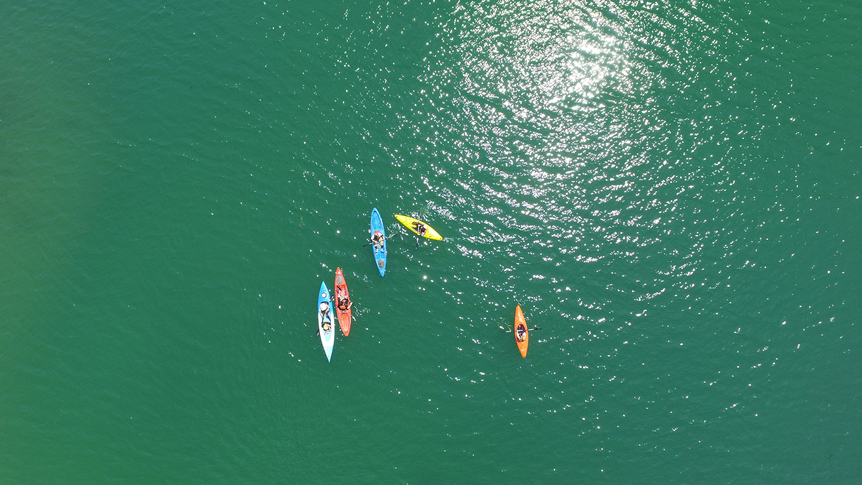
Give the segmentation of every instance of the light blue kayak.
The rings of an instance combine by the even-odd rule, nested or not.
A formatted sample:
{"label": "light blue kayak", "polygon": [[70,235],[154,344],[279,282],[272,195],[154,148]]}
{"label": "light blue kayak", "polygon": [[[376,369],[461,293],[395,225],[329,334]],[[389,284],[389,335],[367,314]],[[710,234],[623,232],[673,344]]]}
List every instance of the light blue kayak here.
{"label": "light blue kayak", "polygon": [[335,328],[335,318],[330,299],[330,293],[324,282],[322,282],[320,288],[318,296],[318,307],[317,311],[319,335],[328,361],[331,361],[331,357],[334,344]]}
{"label": "light blue kayak", "polygon": [[[385,230],[382,219],[377,209],[374,208],[371,215],[370,234],[375,261],[379,272],[381,276],[384,276],[386,265],[386,241]],[[375,241],[375,236],[377,236],[379,240]]]}

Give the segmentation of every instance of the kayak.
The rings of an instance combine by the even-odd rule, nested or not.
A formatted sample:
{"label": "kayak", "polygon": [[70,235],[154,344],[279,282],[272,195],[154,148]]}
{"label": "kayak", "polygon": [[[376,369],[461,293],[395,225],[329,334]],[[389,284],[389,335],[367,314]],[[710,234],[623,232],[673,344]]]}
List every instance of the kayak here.
{"label": "kayak", "polygon": [[[396,219],[414,233],[429,239],[440,241],[444,240],[439,233],[426,223],[417,219],[405,215],[395,214]],[[419,231],[424,228],[423,232]]]}
{"label": "kayak", "polygon": [[[331,300],[329,291],[324,282],[322,282],[320,288],[318,299],[317,317],[318,319],[318,330],[327,360],[331,362],[331,356],[334,344],[334,322],[335,320],[333,311],[331,307]],[[327,324],[328,330],[323,327]]]}
{"label": "kayak", "polygon": [[[371,215],[370,231],[370,235],[372,242],[372,248],[376,264],[381,277],[385,275],[386,259],[386,251],[385,230],[382,219],[377,209],[374,208]],[[378,236],[381,240],[378,242],[374,242],[375,236]]]}
{"label": "kayak", "polygon": [[[514,328],[514,332],[517,345],[521,355],[526,358],[529,341],[529,333],[521,307],[517,304],[516,308]],[[523,332],[519,333],[519,332],[522,327]]]}
{"label": "kayak", "polygon": [[[352,310],[350,305],[349,294],[346,283],[340,266],[336,271],[335,282],[335,302],[337,315],[341,330],[345,337],[349,335],[352,316]],[[347,300],[347,310],[342,310],[339,306],[339,302],[342,298]]]}

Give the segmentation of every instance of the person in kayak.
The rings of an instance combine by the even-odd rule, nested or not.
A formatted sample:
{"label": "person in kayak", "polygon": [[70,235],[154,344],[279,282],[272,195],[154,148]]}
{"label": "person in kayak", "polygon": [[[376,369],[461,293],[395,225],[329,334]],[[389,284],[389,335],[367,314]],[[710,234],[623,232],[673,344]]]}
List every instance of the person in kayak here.
{"label": "person in kayak", "polygon": [[413,229],[415,229],[418,234],[418,235],[423,236],[427,230],[426,225],[418,221],[417,221],[412,224]]}
{"label": "person in kayak", "polygon": [[375,248],[382,248],[385,240],[381,232],[380,231],[376,231],[373,236],[372,239]]}
{"label": "person in kayak", "polygon": [[524,341],[525,339],[526,333],[525,329],[523,325],[519,325],[517,329],[517,337],[519,341]]}
{"label": "person in kayak", "polygon": [[320,305],[320,309],[322,320],[322,327],[325,332],[329,332],[331,328],[330,315],[330,308],[328,302],[322,302]]}
{"label": "person in kayak", "polygon": [[348,297],[346,297],[341,289],[336,289],[337,295],[336,297],[337,301],[337,307],[339,311],[343,312],[347,312],[351,308],[352,304]]}

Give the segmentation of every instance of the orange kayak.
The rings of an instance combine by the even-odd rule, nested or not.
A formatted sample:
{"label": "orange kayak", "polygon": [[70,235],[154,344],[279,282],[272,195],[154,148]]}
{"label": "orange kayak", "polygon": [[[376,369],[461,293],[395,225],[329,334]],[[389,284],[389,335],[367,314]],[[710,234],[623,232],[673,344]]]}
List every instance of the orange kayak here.
{"label": "orange kayak", "polygon": [[519,304],[516,308],[514,327],[514,332],[517,345],[522,357],[526,357],[529,343],[529,335],[523,312]]}
{"label": "orange kayak", "polygon": [[[352,315],[352,313],[348,289],[340,266],[336,271],[335,284],[335,305],[340,326],[344,336],[348,336],[350,331]],[[346,300],[346,310],[343,309],[345,305],[343,304],[342,300]]]}

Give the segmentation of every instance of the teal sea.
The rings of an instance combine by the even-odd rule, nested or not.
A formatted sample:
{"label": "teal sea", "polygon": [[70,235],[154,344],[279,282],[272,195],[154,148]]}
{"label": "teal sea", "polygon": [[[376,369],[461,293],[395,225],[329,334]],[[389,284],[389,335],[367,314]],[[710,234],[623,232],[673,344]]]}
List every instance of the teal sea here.
{"label": "teal sea", "polygon": [[[226,1],[128,2],[13,1],[0,7],[0,484],[303,484],[470,484],[853,484],[862,481],[862,71],[862,4],[856,1],[640,0],[401,0],[397,2]],[[317,289],[341,267],[346,276],[356,315],[349,338],[338,335],[330,364],[315,334]],[[367,241],[370,212],[377,207],[391,235],[386,276],[378,276]],[[518,303],[533,328],[528,356],[521,359],[510,330]],[[418,240],[395,221],[396,212],[425,219],[445,241]]]}

